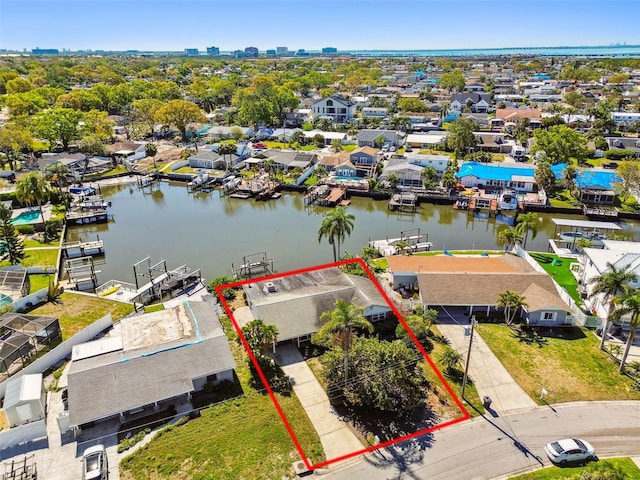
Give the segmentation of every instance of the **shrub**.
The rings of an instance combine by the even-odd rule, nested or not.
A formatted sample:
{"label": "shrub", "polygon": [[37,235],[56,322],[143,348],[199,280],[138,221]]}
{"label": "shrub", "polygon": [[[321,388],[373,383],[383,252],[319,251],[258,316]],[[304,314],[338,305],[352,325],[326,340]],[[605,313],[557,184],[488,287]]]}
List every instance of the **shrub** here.
{"label": "shrub", "polygon": [[607,150],[605,153],[605,158],[612,160],[621,160],[629,158],[634,158],[635,152],[631,150],[617,149],[612,150]]}
{"label": "shrub", "polygon": [[16,226],[16,229],[20,234],[27,235],[33,234],[35,230],[33,225],[20,225]]}

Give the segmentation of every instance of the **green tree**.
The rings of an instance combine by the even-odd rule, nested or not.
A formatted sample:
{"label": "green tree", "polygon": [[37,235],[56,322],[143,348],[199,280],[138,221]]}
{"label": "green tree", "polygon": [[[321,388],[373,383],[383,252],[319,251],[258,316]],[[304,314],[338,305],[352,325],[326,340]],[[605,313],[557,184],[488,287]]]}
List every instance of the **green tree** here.
{"label": "green tree", "polygon": [[592,278],[589,283],[592,287],[588,295],[592,298],[597,295],[603,295],[603,302],[608,302],[608,312],[602,330],[602,336],[599,349],[604,350],[604,344],[608,334],[610,322],[614,317],[614,313],[616,308],[616,301],[617,295],[627,289],[628,285],[636,281],[637,277],[633,272],[629,271],[629,265],[619,268],[608,262],[607,268],[603,273],[598,276]]}
{"label": "green tree", "polygon": [[403,342],[388,342],[373,338],[356,338],[353,343],[349,356],[349,382],[344,379],[343,353],[337,349],[325,353],[321,359],[324,375],[327,382],[329,395],[334,399],[341,399],[349,405],[383,411],[396,412],[400,415],[415,408],[422,400],[422,385],[426,386],[423,377],[417,368],[418,354]]}
{"label": "green tree", "polygon": [[447,169],[443,175],[442,179],[441,177],[441,182],[442,186],[448,190],[455,188],[458,182],[455,176],[454,172]]}
{"label": "green tree", "polygon": [[77,140],[81,137],[82,131],[81,124],[85,116],[82,112],[66,108],[56,108],[39,113],[32,119],[32,126],[35,136],[48,140],[52,146],[56,143],[60,142],[64,151],[68,149],[70,142]]}
{"label": "green tree", "polygon": [[436,179],[438,174],[436,169],[432,166],[428,166],[423,168],[422,172],[422,176],[426,179],[432,181]]}
{"label": "green tree", "polygon": [[158,110],[164,105],[158,99],[145,99],[147,98],[133,101],[131,111],[131,115],[132,121],[141,123],[147,127],[151,135],[153,136]]}
{"label": "green tree", "polygon": [[398,108],[403,112],[412,112],[419,113],[428,111],[428,108],[424,101],[417,98],[408,97],[404,97],[399,99],[398,104]]}
{"label": "green tree", "polygon": [[374,330],[373,326],[362,314],[364,309],[339,298],[335,303],[335,309],[330,311],[326,311],[321,314],[320,320],[325,322],[318,332],[318,336],[321,338],[334,335],[336,340],[339,342],[343,352],[343,377],[345,384],[348,378],[349,364],[349,349],[356,330],[362,330],[371,334]]}
{"label": "green tree", "polygon": [[497,307],[504,309],[505,323],[509,326],[512,324],[520,309],[527,306],[524,297],[515,292],[508,290],[506,290],[499,294],[496,304]]}
{"label": "green tree", "polygon": [[588,154],[587,149],[587,141],[583,134],[576,131],[565,125],[557,125],[546,129],[537,129],[534,133],[534,137],[536,142],[532,149],[533,154],[541,152],[546,160],[552,165],[563,163],[569,163],[573,157],[580,163],[584,162]]}
{"label": "green tree", "polygon": [[333,139],[331,143],[331,148],[334,153],[337,153],[343,150],[343,146],[341,140],[339,139]]}
{"label": "green tree", "polygon": [[[228,276],[220,276],[211,280],[208,284],[206,288],[211,293],[216,294],[216,287],[217,287],[233,283],[235,280]],[[231,288],[226,289],[222,290],[223,298],[228,301],[232,300],[236,298],[236,290]]]}
{"label": "green tree", "polygon": [[33,149],[34,142],[30,132],[27,128],[17,123],[9,122],[0,128],[0,152],[4,153],[9,161],[11,170],[15,169],[15,160],[20,156],[23,151],[29,151]]}
{"label": "green tree", "polygon": [[454,151],[457,159],[462,154],[472,147],[476,145],[477,139],[474,133],[477,129],[477,126],[475,122],[468,118],[460,117],[452,123],[445,140],[448,148]]}
{"label": "green tree", "polygon": [[450,346],[446,346],[441,352],[439,356],[439,360],[441,364],[445,367],[445,371],[450,374],[456,372],[463,358],[461,354]]}
{"label": "green tree", "polygon": [[637,329],[640,325],[640,290],[636,289],[626,288],[623,291],[615,300],[617,306],[613,313],[613,320],[619,320],[625,315],[630,315],[629,322],[630,331],[628,335],[623,354],[620,363],[619,372],[624,374],[625,364],[630,348],[633,343]]}
{"label": "green tree", "polygon": [[456,90],[460,92],[464,90],[466,82],[463,72],[459,71],[449,72],[443,73],[440,77],[438,81],[438,86],[445,89],[450,92]]}
{"label": "green tree", "polygon": [[41,205],[49,198],[49,188],[42,173],[38,171],[33,171],[17,181],[16,196],[19,202],[31,205],[37,204],[43,224],[45,223]]}
{"label": "green tree", "polygon": [[505,227],[498,230],[497,240],[499,244],[505,246],[505,252],[512,251],[516,244],[522,241],[522,236],[520,232],[515,228],[505,226]]}
{"label": "green tree", "polygon": [[261,319],[255,319],[243,326],[242,331],[244,337],[255,355],[262,354],[262,350],[270,346],[275,345],[279,333],[277,327],[265,324]]}
{"label": "green tree", "polygon": [[60,297],[64,292],[64,287],[60,286],[60,282],[55,281],[50,275],[48,279],[47,298],[47,302],[59,305],[62,305],[63,303]]}
{"label": "green tree", "polygon": [[618,180],[613,182],[614,190],[622,197],[622,201],[626,202],[628,198],[631,194],[636,194],[640,193],[640,163],[633,161],[624,161],[619,163],[616,172],[616,176]]}
{"label": "green tree", "polygon": [[167,125],[174,125],[180,131],[183,141],[187,142],[187,126],[192,123],[205,123],[207,119],[203,112],[195,103],[183,100],[171,100],[157,110],[156,115],[157,120]]}
{"label": "green tree", "polygon": [[16,77],[6,82],[5,86],[7,94],[25,93],[30,91],[34,88],[32,83],[28,80],[20,77]]}
{"label": "green tree", "polygon": [[231,163],[229,160],[229,156],[237,152],[237,145],[233,143],[222,143],[218,145],[218,149],[217,151],[219,155],[223,156],[227,170],[231,168]]}
{"label": "green tree", "polygon": [[536,212],[530,212],[528,213],[520,214],[517,218],[517,223],[516,230],[523,238],[523,248],[527,249],[526,248],[526,244],[529,232],[533,233],[532,234],[532,239],[535,239],[538,230],[538,224],[540,220]]}
{"label": "green tree", "polygon": [[0,204],[0,252],[2,260],[8,260],[11,265],[16,265],[21,263],[25,255],[24,250],[24,243],[19,237],[15,227],[11,220],[12,212],[1,203]]}
{"label": "green tree", "polygon": [[154,165],[154,169],[157,170],[157,166],[156,164],[155,157],[157,154],[158,148],[157,150],[157,145],[153,143],[149,143],[145,144],[145,153],[147,157],[151,157]]}
{"label": "green tree", "polygon": [[537,167],[535,171],[535,179],[538,186],[546,192],[550,192],[555,184],[556,180],[555,176],[548,161],[543,160],[538,162]]}
{"label": "green tree", "polygon": [[68,166],[63,163],[59,162],[55,162],[48,165],[45,169],[45,179],[51,182],[55,183],[59,190],[62,191],[62,187],[67,186],[67,177],[71,174],[71,170]]}
{"label": "green tree", "polygon": [[345,207],[337,207],[333,210],[325,215],[318,233],[318,242],[320,243],[324,237],[333,246],[334,261],[337,261],[340,256],[340,245],[345,239],[347,235],[350,235],[354,227],[355,215],[346,212]]}

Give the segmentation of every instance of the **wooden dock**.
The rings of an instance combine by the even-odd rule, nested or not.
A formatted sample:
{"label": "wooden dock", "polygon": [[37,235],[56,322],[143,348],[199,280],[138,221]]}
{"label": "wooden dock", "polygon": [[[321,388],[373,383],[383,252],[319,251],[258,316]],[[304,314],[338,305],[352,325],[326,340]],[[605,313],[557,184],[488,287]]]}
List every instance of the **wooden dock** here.
{"label": "wooden dock", "polygon": [[619,214],[619,210],[615,207],[608,208],[602,207],[598,207],[583,205],[583,213],[586,217],[590,218],[594,218],[607,219],[613,221],[617,219]]}
{"label": "wooden dock", "polygon": [[346,189],[340,188],[332,188],[328,195],[324,198],[320,199],[318,202],[321,206],[332,207],[336,206],[345,198],[346,194]]}
{"label": "wooden dock", "polygon": [[392,196],[388,203],[388,209],[392,210],[403,211],[408,211],[415,212],[417,207],[417,195],[413,193],[405,192],[400,193],[392,195]]}
{"label": "wooden dock", "polygon": [[156,172],[148,172],[141,176],[136,176],[136,182],[139,187],[148,187],[158,183],[160,179],[159,172],[155,171]]}
{"label": "wooden dock", "polygon": [[331,189],[328,185],[315,185],[309,189],[307,193],[304,197],[304,201],[305,205],[311,205],[319,199],[325,198],[329,193]]}

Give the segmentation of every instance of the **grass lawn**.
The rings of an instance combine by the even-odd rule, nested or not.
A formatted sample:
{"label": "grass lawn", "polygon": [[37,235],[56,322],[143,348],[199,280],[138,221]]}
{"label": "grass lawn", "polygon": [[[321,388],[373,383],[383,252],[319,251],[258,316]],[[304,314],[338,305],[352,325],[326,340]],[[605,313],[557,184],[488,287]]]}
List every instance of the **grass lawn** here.
{"label": "grass lawn", "polygon": [[579,206],[579,202],[573,197],[569,191],[565,189],[553,193],[549,198],[550,205],[554,207],[574,208]]}
{"label": "grass lawn", "polygon": [[514,331],[505,325],[487,324],[479,324],[477,330],[493,352],[524,391],[540,404],[539,395],[543,386],[549,393],[546,399],[549,403],[557,403],[575,401],[614,400],[640,399],[640,392],[631,389],[631,379],[618,373],[616,364],[609,360],[609,355],[599,350],[599,339],[590,332],[577,327],[562,329],[563,338],[544,337],[526,338],[519,338]]}
{"label": "grass lawn", "polygon": [[[530,254],[548,274],[561,286],[566,290],[577,305],[582,305],[582,300],[578,292],[578,284],[576,279],[570,271],[570,265],[577,262],[577,259],[561,258],[555,254],[535,253]],[[555,259],[557,265],[552,265]]]}
{"label": "grass lawn", "polygon": [[[246,350],[235,342],[235,334],[228,320],[223,322],[225,326],[237,364],[236,371],[244,392],[244,396],[208,408],[202,411],[201,417],[190,421],[155,439],[121,462],[121,479],[126,480],[195,479],[238,480],[269,479],[278,480],[295,478],[291,465],[294,461],[299,460],[299,455],[269,396],[251,388]],[[277,395],[277,399],[284,411],[305,453],[315,463],[325,460],[318,436],[294,393],[289,396]]]}
{"label": "grass lawn", "polygon": [[539,470],[534,472],[512,477],[511,480],[560,480],[570,478],[578,478],[581,473],[589,470],[597,465],[606,464],[613,466],[619,469],[625,476],[621,478],[630,480],[640,478],[640,470],[630,458],[617,458],[617,459],[598,460],[597,464],[593,464],[583,467],[551,467]]}
{"label": "grass lawn", "polygon": [[65,340],[108,313],[111,313],[114,321],[122,318],[133,312],[133,306],[129,304],[113,301],[91,296],[71,293],[63,293],[60,298],[63,304],[58,304],[48,303],[33,310],[28,314],[46,316],[58,318],[61,326],[63,340]]}
{"label": "grass lawn", "polygon": [[33,274],[29,276],[31,288],[30,286],[30,293],[34,293],[44,288],[48,288],[49,284],[49,279],[54,282],[54,276],[45,274]]}

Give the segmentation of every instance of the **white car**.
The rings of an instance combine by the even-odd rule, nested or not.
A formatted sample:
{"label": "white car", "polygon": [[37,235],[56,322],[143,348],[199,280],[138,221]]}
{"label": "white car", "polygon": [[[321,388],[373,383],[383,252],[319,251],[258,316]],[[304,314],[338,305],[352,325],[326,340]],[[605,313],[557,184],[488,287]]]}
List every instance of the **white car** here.
{"label": "white car", "polygon": [[108,480],[108,463],[106,450],[104,445],[96,445],[86,449],[83,454],[82,461],[82,480]]}
{"label": "white car", "polygon": [[570,462],[583,462],[596,460],[595,450],[587,441],[573,438],[559,440],[548,444],[544,448],[547,455],[552,462],[556,464],[564,464]]}

